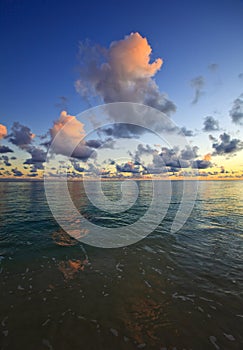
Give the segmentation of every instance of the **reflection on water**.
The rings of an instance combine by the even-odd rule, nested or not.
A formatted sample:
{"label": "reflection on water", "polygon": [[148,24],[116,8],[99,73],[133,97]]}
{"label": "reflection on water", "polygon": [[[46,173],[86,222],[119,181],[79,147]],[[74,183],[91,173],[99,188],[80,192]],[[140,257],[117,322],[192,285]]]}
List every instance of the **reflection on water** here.
{"label": "reflection on water", "polygon": [[66,280],[71,279],[73,279],[78,272],[80,271],[84,271],[85,266],[88,265],[88,260],[86,259],[82,261],[80,260],[75,260],[61,261],[59,263],[59,270],[63,273],[64,277]]}
{"label": "reflection on water", "polygon": [[78,244],[78,242],[73,238],[65,232],[61,230],[58,230],[52,234],[53,241],[58,245],[63,246],[73,246]]}
{"label": "reflection on water", "polygon": [[[100,249],[84,245],[69,236],[58,227],[47,206],[42,183],[0,183],[0,278],[1,288],[0,339],[1,349],[11,350],[80,349],[120,350],[135,349],[196,349],[209,349],[241,350],[243,346],[243,292],[243,260],[243,182],[205,182],[199,182],[198,196],[192,215],[181,231],[174,235],[169,234],[169,228],[177,210],[181,196],[181,182],[172,183],[173,191],[171,205],[163,223],[149,236],[137,244],[120,249]],[[149,183],[140,181],[139,186],[143,194],[132,210],[114,215],[98,211],[85,197],[81,183],[70,183],[70,192],[75,201],[76,206],[85,217],[98,224],[113,227],[133,222],[146,211],[149,204]],[[119,198],[119,182],[111,183],[106,182],[106,196],[116,193]]]}

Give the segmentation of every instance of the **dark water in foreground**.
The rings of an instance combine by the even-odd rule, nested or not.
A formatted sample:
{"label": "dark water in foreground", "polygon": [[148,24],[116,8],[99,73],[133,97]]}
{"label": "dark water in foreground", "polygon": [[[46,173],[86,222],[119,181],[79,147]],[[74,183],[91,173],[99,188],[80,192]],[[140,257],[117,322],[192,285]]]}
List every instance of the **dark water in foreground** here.
{"label": "dark water in foreground", "polygon": [[[171,206],[163,223],[148,237],[136,244],[120,249],[104,249],[83,245],[62,232],[53,218],[47,204],[42,182],[16,183],[0,183],[0,348],[11,350],[69,350],[84,349],[105,350],[136,349],[204,349],[243,349],[243,182],[230,181],[208,182],[199,182],[198,196],[193,212],[184,227],[176,234],[170,234],[169,228],[180,199],[181,183],[172,182],[173,196]],[[82,185],[78,183],[70,183],[70,192],[74,195],[76,203],[89,219],[99,225],[128,224],[132,213],[115,214],[116,220],[106,213],[100,214],[84,200]],[[120,183],[105,183],[107,195],[113,195]],[[140,190],[146,190],[149,182],[139,182]],[[138,206],[133,217],[140,214]]]}

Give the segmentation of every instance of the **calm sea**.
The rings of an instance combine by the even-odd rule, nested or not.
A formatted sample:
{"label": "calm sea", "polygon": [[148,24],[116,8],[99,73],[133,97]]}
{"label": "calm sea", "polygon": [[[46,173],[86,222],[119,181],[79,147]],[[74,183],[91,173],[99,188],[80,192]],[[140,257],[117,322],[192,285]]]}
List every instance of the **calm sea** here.
{"label": "calm sea", "polygon": [[[47,203],[42,182],[0,182],[0,348],[8,350],[100,350],[141,349],[176,350],[243,349],[243,181],[199,181],[198,195],[193,211],[183,228],[175,234],[170,233],[170,227],[181,199],[182,183],[174,181],[172,185],[173,193],[170,207],[165,218],[158,228],[142,241],[124,248],[110,249],[97,248],[80,243],[63,232],[53,218]],[[69,188],[78,209],[91,221],[101,226],[115,227],[129,224],[145,213],[148,201],[147,189],[150,185],[148,181],[139,181],[139,188],[142,194],[132,210],[118,214],[109,215],[94,208],[85,197],[82,184],[78,182],[69,183]],[[120,186],[120,182],[105,182],[105,195],[112,197]]]}

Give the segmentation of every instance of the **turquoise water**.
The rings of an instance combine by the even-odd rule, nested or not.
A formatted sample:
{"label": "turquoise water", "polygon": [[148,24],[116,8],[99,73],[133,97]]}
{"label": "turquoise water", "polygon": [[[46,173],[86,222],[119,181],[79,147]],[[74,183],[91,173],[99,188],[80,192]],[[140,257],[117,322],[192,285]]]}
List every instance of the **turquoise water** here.
{"label": "turquoise water", "polygon": [[[115,249],[101,249],[82,244],[64,233],[53,218],[46,201],[42,182],[0,182],[0,339],[1,349],[22,350],[56,349],[60,350],[93,349],[107,350],[132,349],[236,349],[243,350],[243,181],[204,181],[199,183],[197,200],[190,217],[182,229],[175,234],[170,234],[170,227],[181,199],[182,183],[172,182],[173,195],[167,215],[159,227],[145,239],[131,246]],[[75,182],[69,184],[70,193],[78,209],[91,221],[101,226],[116,227],[136,221],[146,210],[150,203],[149,192],[151,184],[147,181],[139,181],[139,188],[142,194],[133,208],[120,214],[108,214],[93,207],[86,198],[81,183]],[[105,182],[105,195],[112,198],[115,192],[119,194],[120,182]]]}

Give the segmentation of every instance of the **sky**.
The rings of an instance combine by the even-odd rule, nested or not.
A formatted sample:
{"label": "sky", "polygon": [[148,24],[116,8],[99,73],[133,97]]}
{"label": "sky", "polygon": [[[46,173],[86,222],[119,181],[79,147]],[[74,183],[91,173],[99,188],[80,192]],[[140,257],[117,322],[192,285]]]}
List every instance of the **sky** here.
{"label": "sky", "polygon": [[[60,129],[71,120],[71,124],[63,132],[67,145],[72,145],[78,137],[87,135],[87,130],[96,127],[99,116],[83,118],[82,112],[92,107],[111,102],[132,102],[141,103],[160,110],[177,126],[172,133],[179,135],[183,130],[189,146],[180,149],[159,144],[156,137],[137,129],[133,130],[125,125],[122,129],[114,125],[118,120],[114,113],[108,113],[108,121],[113,124],[109,130],[103,129],[88,136],[87,140],[82,142],[75,154],[69,154],[60,146],[53,150],[53,175],[60,171],[60,166],[78,176],[91,171],[113,174],[135,174],[149,171],[154,174],[164,173],[164,169],[175,175],[197,168],[200,174],[214,176],[242,176],[243,170],[243,40],[243,0],[183,1],[176,0],[144,1],[86,1],[41,0],[1,0],[0,5],[1,54],[0,61],[0,154],[0,179],[11,177],[38,178],[42,176],[47,149]],[[60,157],[68,158],[69,166],[64,166]],[[145,126],[154,126],[147,116]],[[194,152],[185,158],[185,148]]]}

